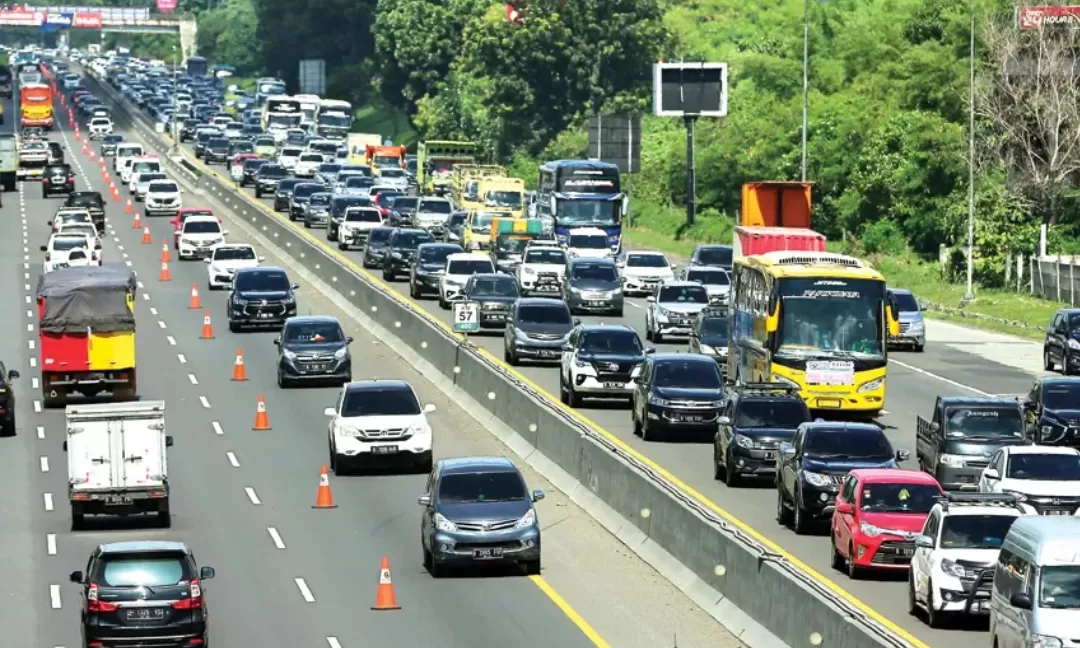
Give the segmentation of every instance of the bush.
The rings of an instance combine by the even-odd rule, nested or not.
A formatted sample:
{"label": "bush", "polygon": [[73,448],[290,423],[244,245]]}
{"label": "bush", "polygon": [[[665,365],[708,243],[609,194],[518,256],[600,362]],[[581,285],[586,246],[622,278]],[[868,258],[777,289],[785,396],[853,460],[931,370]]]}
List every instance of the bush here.
{"label": "bush", "polygon": [[864,226],[859,242],[863,250],[871,254],[880,254],[892,256],[899,256],[907,250],[907,243],[904,235],[899,226],[890,220],[880,220]]}

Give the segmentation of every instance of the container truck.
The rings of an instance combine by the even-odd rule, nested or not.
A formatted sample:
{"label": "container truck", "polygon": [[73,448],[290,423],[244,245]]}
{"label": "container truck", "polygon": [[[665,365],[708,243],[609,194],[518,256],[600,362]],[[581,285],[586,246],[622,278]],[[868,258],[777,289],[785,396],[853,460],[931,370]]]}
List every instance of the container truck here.
{"label": "container truck", "polygon": [[373,171],[377,174],[382,167],[405,168],[405,157],[407,153],[407,148],[403,145],[368,145],[365,150],[365,161],[364,163],[372,167]]}
{"label": "container truck", "polygon": [[810,229],[811,201],[811,183],[787,181],[745,183],[742,188],[742,202],[739,224],[734,228],[733,243],[733,258],[779,251],[825,252],[827,237]]}

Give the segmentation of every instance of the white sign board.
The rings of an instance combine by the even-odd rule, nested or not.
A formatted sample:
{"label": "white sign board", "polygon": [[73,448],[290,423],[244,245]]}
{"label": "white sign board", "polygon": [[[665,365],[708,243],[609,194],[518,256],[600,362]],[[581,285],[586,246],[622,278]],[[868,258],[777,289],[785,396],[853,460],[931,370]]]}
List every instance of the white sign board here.
{"label": "white sign board", "polygon": [[453,330],[457,333],[467,333],[476,332],[480,329],[479,322],[479,304],[476,302],[457,302],[453,304]]}
{"label": "white sign board", "polygon": [[808,361],[806,371],[806,382],[810,385],[820,385],[849,386],[854,384],[854,363],[849,361]]}

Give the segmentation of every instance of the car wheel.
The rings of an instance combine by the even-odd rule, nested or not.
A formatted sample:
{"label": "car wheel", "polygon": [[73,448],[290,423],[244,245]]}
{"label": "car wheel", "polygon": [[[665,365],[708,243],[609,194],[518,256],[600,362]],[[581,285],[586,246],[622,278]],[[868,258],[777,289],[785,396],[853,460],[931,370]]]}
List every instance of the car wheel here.
{"label": "car wheel", "polygon": [[511,349],[504,347],[504,361],[508,364],[512,366],[516,366],[520,363],[516,355]]}
{"label": "car wheel", "polygon": [[853,580],[857,580],[861,577],[862,571],[857,565],[855,559],[855,554],[853,545],[849,543],[848,547],[847,572],[848,577]]}
{"label": "car wheel", "polygon": [[1048,349],[1044,349],[1043,359],[1044,361],[1044,370],[1048,371],[1052,371],[1056,368]]}
{"label": "car wheel", "polygon": [[430,571],[433,563],[432,553],[425,547],[424,547],[422,542],[423,562],[423,567]]}
{"label": "car wheel", "polygon": [[714,441],[713,452],[713,478],[718,481],[725,480],[727,467],[720,462],[719,453],[719,449],[716,441]]}
{"label": "car wheel", "polygon": [[926,601],[927,623],[931,628],[941,628],[945,617],[945,613],[935,609],[935,604],[933,591],[933,585],[932,581],[928,581],[927,586]]}
{"label": "car wheel", "polygon": [[658,330],[654,332],[653,331],[652,340],[654,343],[658,344],[662,343],[664,338],[662,334]]}
{"label": "car wheel", "polygon": [[449,310],[450,306],[449,302],[448,302],[440,295],[438,302],[440,309],[445,310]]}
{"label": "car wheel", "polygon": [[909,569],[908,588],[908,613],[913,616],[918,615],[918,605],[915,592],[913,573]]}
{"label": "car wheel", "polygon": [[16,436],[17,433],[16,422],[13,416],[10,420],[4,422],[0,427],[0,436],[7,437],[11,437]]}
{"label": "car wheel", "polygon": [[914,350],[915,352],[920,353],[924,352],[924,345],[920,344],[916,344],[918,345],[915,345]]}
{"label": "car wheel", "polygon": [[793,531],[798,535],[805,535],[809,533],[811,524],[811,520],[807,520],[803,508],[800,504],[801,498],[800,493],[796,492],[793,508],[793,518],[792,523]]}
{"label": "car wheel", "polygon": [[575,390],[572,382],[568,382],[566,387],[567,391],[567,399],[566,404],[572,408],[576,408],[580,407],[582,400],[581,396]]}
{"label": "car wheel", "polygon": [[835,570],[842,570],[845,565],[845,558],[841,555],[836,547],[835,536],[830,537],[830,561],[831,567]]}
{"label": "car wheel", "polygon": [[1075,373],[1072,369],[1071,355],[1067,352],[1063,354],[1061,362],[1061,371],[1063,375],[1068,376],[1072,375]]}
{"label": "car wheel", "polygon": [[791,524],[791,512],[785,505],[785,500],[782,488],[778,482],[776,490],[777,492],[777,506],[776,519],[779,524],[786,527]]}
{"label": "car wheel", "polygon": [[428,569],[430,575],[434,578],[440,578],[445,575],[446,570],[445,566],[439,564],[433,555],[430,565]]}
{"label": "car wheel", "polygon": [[346,251],[347,249],[347,245],[342,241],[338,241],[338,242],[337,246],[339,250]]}
{"label": "car wheel", "polygon": [[725,464],[725,485],[731,488],[738,487],[741,483],[741,478],[737,471],[733,469],[734,464],[730,452],[726,455]]}
{"label": "car wheel", "polygon": [[541,572],[541,559],[537,557],[537,559],[525,562],[525,570],[527,575],[532,576],[539,576]]}
{"label": "car wheel", "polygon": [[241,329],[240,325],[233,321],[229,321],[229,328],[230,332],[234,333],[238,333]]}
{"label": "car wheel", "polygon": [[277,371],[277,384],[279,388],[284,389],[288,388],[290,386],[290,381],[285,376],[283,370],[279,367]]}
{"label": "car wheel", "polygon": [[420,299],[422,295],[421,294],[416,285],[415,282],[410,282],[410,297],[415,300],[416,299]]}

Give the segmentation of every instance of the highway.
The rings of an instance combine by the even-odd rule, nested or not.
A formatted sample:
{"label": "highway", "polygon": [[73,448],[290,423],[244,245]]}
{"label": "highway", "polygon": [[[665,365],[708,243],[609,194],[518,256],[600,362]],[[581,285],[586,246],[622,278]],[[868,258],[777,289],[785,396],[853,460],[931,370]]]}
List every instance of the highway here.
{"label": "highway", "polygon": [[[421,566],[417,496],[422,492],[425,475],[330,476],[337,510],[313,510],[319,467],[328,461],[324,408],[333,404],[337,387],[279,390],[274,384],[276,356],[272,333],[229,334],[223,310],[225,293],[207,293],[205,264],[171,261],[171,282],[158,281],[162,241],[172,238],[168,218],[150,220],[153,244],[144,246],[120,203],[108,202],[109,233],[104,242],[105,263],[127,265],[139,275],[136,305],[140,398],[167,401],[167,429],[176,441],[169,454],[173,522],[169,531],[137,518],[119,521],[88,518],[90,530],[72,534],[66,496],[63,411],[41,411],[33,316],[28,314],[50,219],[62,199],[42,200],[37,183],[22,183],[19,195],[4,195],[6,219],[26,223],[26,236],[4,236],[0,248],[7,272],[0,286],[5,330],[12,331],[0,348],[10,368],[19,368],[19,436],[3,440],[4,483],[11,501],[1,550],[9,555],[0,574],[31,586],[26,597],[12,597],[3,615],[16,646],[79,646],[79,587],[68,582],[68,572],[85,567],[85,560],[98,543],[145,538],[180,539],[190,544],[199,563],[217,568],[217,578],[207,584],[214,645],[360,647],[376,641],[387,646],[666,646],[677,633],[680,646],[742,646],[736,639],[615,540],[534,472],[524,470],[531,487],[544,488],[550,496],[537,507],[545,528],[544,575],[527,578],[513,569],[434,581]],[[316,286],[301,286],[300,311],[337,315],[356,342],[352,347],[355,377],[403,378],[412,382],[424,403],[435,403],[436,456],[508,453],[469,415],[335,306]],[[50,136],[68,146],[67,160],[78,171],[78,185],[108,193],[96,165],[80,154],[72,132],[64,128]],[[400,611],[372,612],[381,556],[389,557]],[[193,283],[199,286],[203,306],[211,312],[216,338],[199,340],[203,312],[187,308]],[[252,431],[258,394],[265,394],[272,431]],[[230,381],[236,349],[243,348],[249,382]],[[267,264],[288,266],[273,250],[256,245]],[[213,206],[189,193],[184,202],[191,206]],[[246,240],[242,231],[231,231],[231,240]]]}

